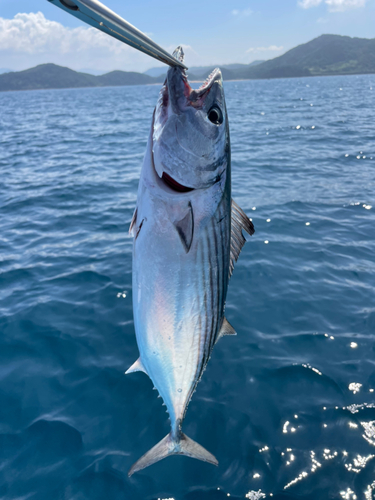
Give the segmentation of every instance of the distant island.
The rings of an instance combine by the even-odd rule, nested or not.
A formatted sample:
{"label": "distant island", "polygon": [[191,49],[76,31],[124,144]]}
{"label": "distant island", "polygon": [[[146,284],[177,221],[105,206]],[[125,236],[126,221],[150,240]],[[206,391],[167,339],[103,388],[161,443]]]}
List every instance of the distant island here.
{"label": "distant island", "polygon": [[[189,67],[189,75],[192,74],[196,77],[205,79],[208,74],[210,74],[213,69],[219,66],[219,65],[214,66],[197,66]],[[237,63],[220,65],[220,67],[221,69],[230,70],[246,69],[253,66],[266,62],[263,60],[252,61],[250,64],[245,64]],[[149,69],[144,73],[150,76],[157,77],[162,75],[166,76],[166,66],[162,67],[156,67]]]}
{"label": "distant island", "polygon": [[[314,76],[359,74],[368,74],[375,73],[375,39],[352,38],[347,36],[333,35],[323,35],[309,42],[298,46],[290,50],[283,55],[267,61],[255,61],[247,65],[243,64],[221,65],[224,80],[238,80],[284,78]],[[141,85],[160,83],[164,81],[166,71],[160,73],[160,68],[154,68],[144,73],[117,71],[98,76],[87,73],[77,72],[70,69],[52,64],[43,64],[24,71],[0,74],[0,91],[8,91],[94,87]],[[193,67],[189,72],[189,80],[204,80],[215,66],[211,67]]]}

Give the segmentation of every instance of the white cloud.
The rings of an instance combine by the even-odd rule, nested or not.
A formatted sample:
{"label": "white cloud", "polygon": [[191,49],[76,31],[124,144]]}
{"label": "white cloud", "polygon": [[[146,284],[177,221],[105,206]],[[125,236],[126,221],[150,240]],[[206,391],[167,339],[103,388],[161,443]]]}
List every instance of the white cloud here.
{"label": "white cloud", "polygon": [[306,9],[317,6],[324,0],[302,0],[298,2],[299,6]]}
{"label": "white cloud", "polygon": [[328,6],[328,10],[332,12],[338,12],[348,10],[348,9],[364,7],[366,3],[367,0],[325,0],[325,2]]}
{"label": "white cloud", "polygon": [[246,17],[251,15],[254,12],[249,8],[242,10],[238,10],[236,9],[232,10],[232,15],[235,16],[242,16]]}
{"label": "white cloud", "polygon": [[299,6],[306,9],[317,6],[323,3],[327,5],[329,12],[342,12],[350,9],[364,7],[367,1],[368,0],[300,0],[298,3]]}
{"label": "white cloud", "polygon": [[8,19],[0,18],[0,50],[11,50],[15,52],[26,52],[30,54],[49,52],[52,44],[58,54],[65,54],[72,51],[84,52],[89,49],[102,50],[109,50],[113,53],[118,54],[124,51],[128,51],[127,47],[110,37],[100,32],[94,28],[86,28],[82,27],[74,28],[67,28],[57,22],[48,20],[44,17],[42,12],[28,14],[24,13],[19,13],[12,19]]}
{"label": "white cloud", "polygon": [[269,51],[281,51],[285,48],[282,46],[270,45],[272,46],[266,47],[253,47],[249,48],[246,52],[249,53],[264,52]]}
{"label": "white cloud", "polygon": [[[152,66],[161,65],[157,61],[122,43],[92,27],[68,28],[57,22],[46,19],[42,12],[36,13],[19,13],[12,19],[5,19],[0,17],[0,55],[1,65],[16,70],[25,69],[40,64],[51,62],[78,70],[82,68],[89,68],[93,70],[109,71],[115,69],[121,69],[127,71],[143,71]],[[186,49],[189,54],[191,48],[187,46]]]}

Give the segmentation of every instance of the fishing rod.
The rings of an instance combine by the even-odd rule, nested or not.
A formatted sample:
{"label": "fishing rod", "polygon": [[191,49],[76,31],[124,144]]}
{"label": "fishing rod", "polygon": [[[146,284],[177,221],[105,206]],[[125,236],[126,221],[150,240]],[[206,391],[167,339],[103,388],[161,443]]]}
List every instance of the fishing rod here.
{"label": "fishing rod", "polygon": [[170,54],[135,27],[97,0],[46,0],[86,23],[128,45],[170,66],[178,66],[184,69],[188,69],[185,65]]}

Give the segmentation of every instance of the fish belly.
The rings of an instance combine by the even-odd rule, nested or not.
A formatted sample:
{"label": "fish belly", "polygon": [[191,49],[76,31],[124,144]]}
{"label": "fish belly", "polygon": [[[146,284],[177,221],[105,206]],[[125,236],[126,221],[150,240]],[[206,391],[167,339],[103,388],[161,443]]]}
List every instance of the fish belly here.
{"label": "fish belly", "polygon": [[168,409],[172,424],[183,419],[188,403],[208,360],[224,317],[224,310],[228,281],[230,234],[230,206],[226,198],[224,198],[211,218],[202,225],[195,226],[193,240],[188,253],[182,244],[180,236],[168,213],[164,213],[162,208],[151,205],[149,210],[144,210],[144,218],[142,214],[142,206],[138,206],[139,214],[144,222],[134,243],[133,264],[133,303],[135,327],[141,361],[153,383],[162,397]]}

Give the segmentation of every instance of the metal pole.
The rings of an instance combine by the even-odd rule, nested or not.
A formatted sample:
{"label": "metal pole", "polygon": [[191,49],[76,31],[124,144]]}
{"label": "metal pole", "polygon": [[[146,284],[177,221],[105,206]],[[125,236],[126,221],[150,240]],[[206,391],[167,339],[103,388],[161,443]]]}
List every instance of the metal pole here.
{"label": "metal pole", "polygon": [[147,36],[107,7],[97,0],[47,0],[51,3],[88,24],[111,36],[156,59],[170,66],[178,66],[187,69],[185,65],[171,55]]}

